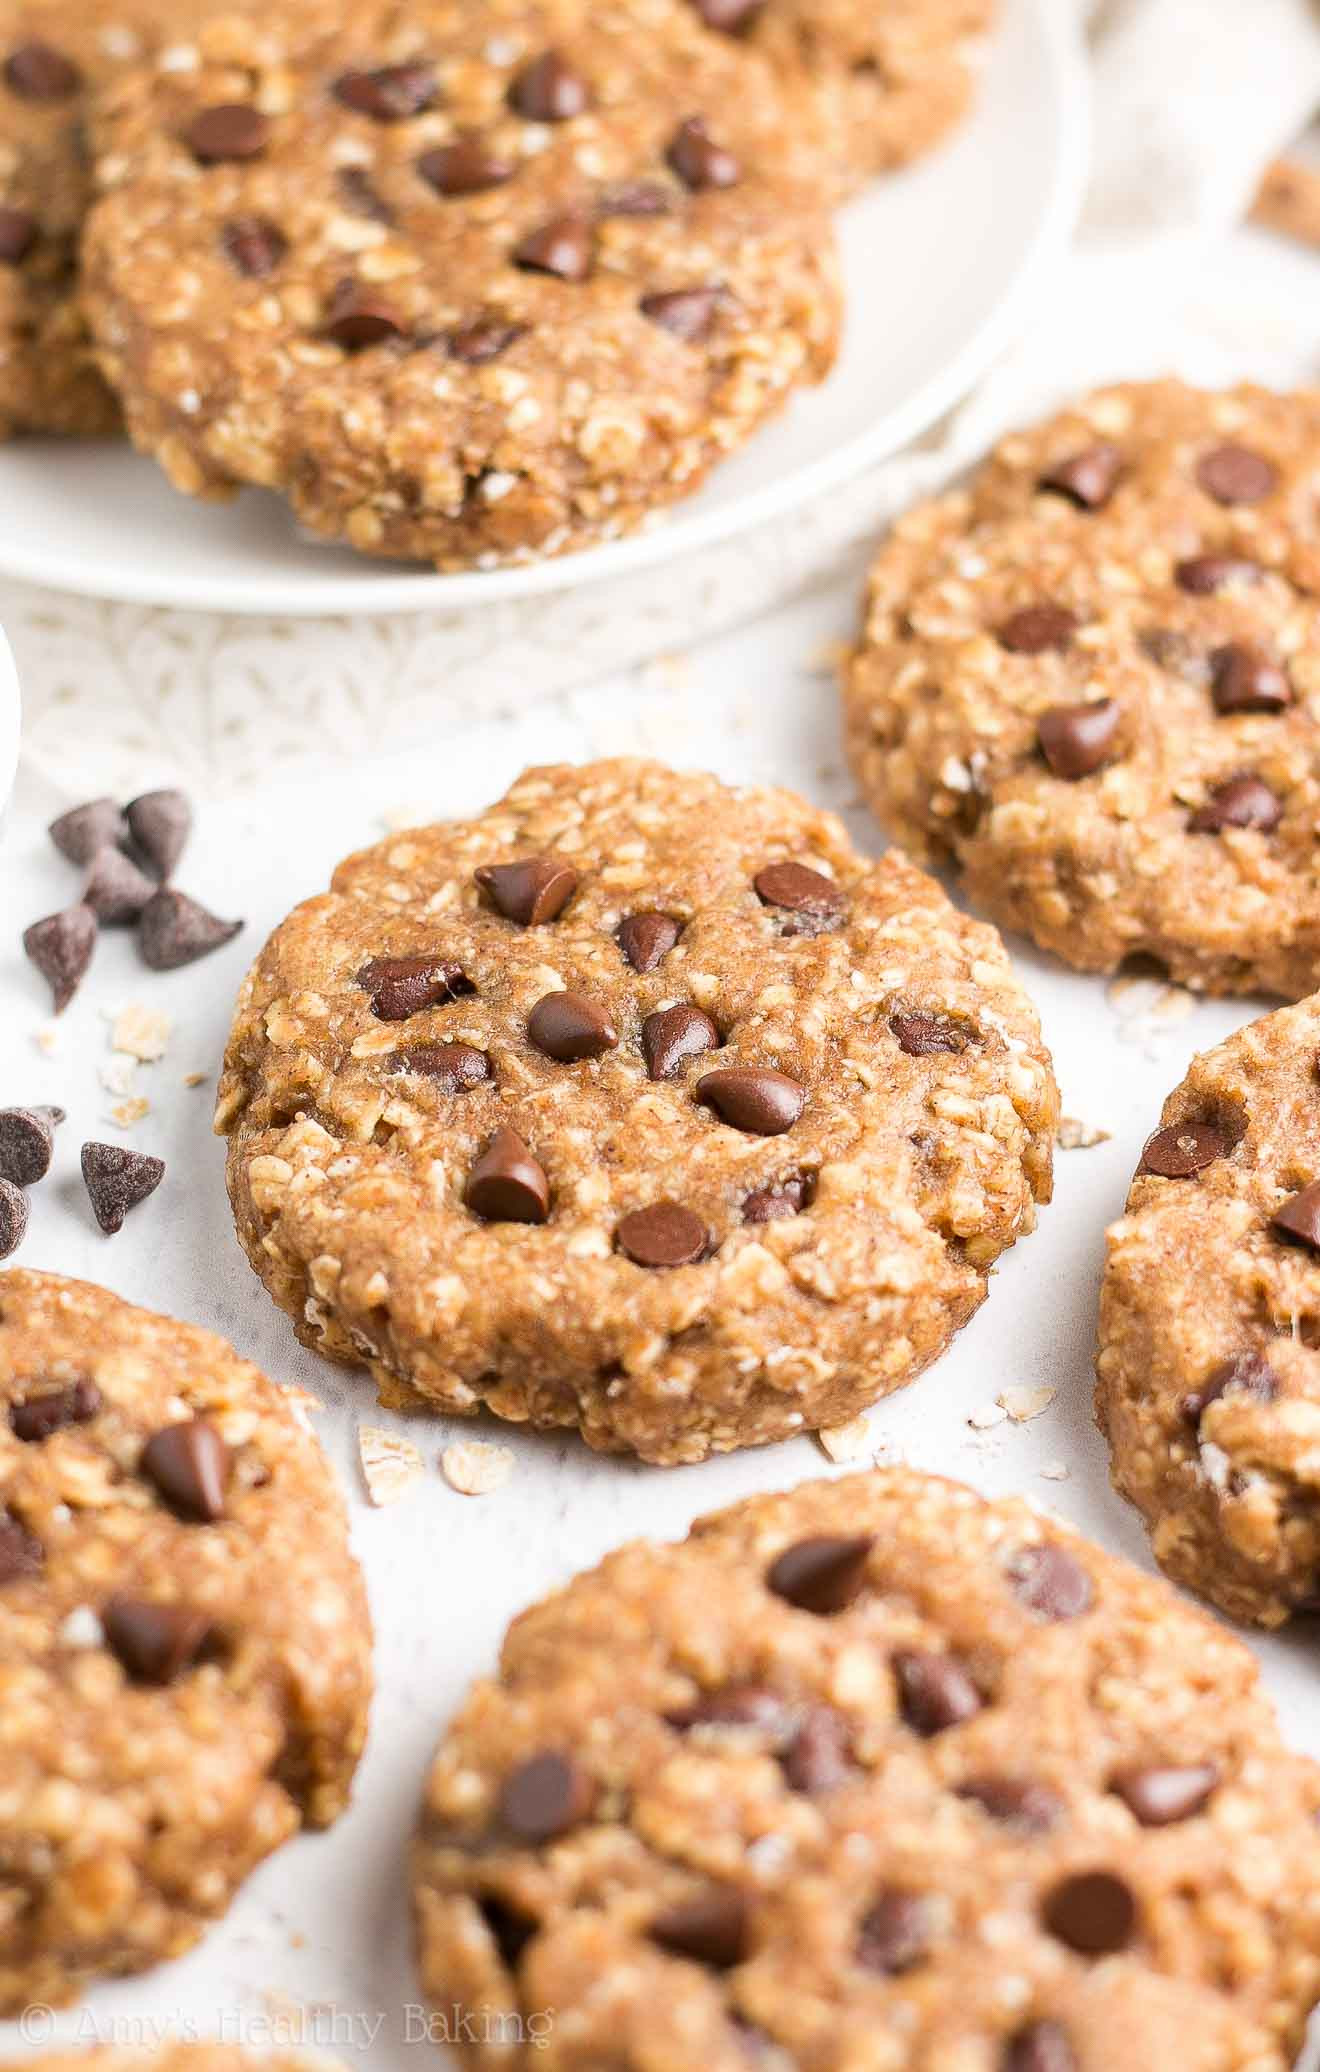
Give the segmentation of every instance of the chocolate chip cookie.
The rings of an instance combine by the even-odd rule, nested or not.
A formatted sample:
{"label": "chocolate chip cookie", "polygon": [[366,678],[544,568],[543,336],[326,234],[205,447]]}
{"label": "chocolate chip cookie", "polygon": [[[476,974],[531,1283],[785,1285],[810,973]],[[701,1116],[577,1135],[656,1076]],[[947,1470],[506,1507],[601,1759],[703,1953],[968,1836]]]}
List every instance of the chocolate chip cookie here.
{"label": "chocolate chip cookie", "polygon": [[691,490],[803,381],[825,373],[836,348],[838,297],[832,234],[819,206],[818,153],[807,140],[808,114],[780,96],[770,66],[703,27],[684,0],[429,0],[367,7],[319,38],[223,22],[202,35],[203,62],[190,72],[147,68],[106,99],[99,128],[101,201],[85,238],[87,300],[106,372],[122,396],[131,434],[185,492],[217,496],[248,482],[282,491],[306,526],[370,553],[461,566],[543,556],[611,539]]}
{"label": "chocolate chip cookie", "polygon": [[1110,1230],[1101,1311],[1097,1409],[1111,1446],[1114,1484],[1143,1512],[1157,1557],[1170,1574],[1236,1617],[1276,1626],[1292,1613],[1320,1606],[1320,1416],[1320,997],[1259,1020],[1195,1061],[1145,1148],[1122,1219]]}
{"label": "chocolate chip cookie", "polygon": [[1309,993],[1320,979],[1320,393],[1280,395],[1253,388],[1207,394],[1170,381],[1105,390],[1036,429],[1007,438],[966,488],[920,507],[899,523],[874,562],[863,638],[846,676],[845,698],[850,751],[863,786],[887,826],[917,855],[956,865],[974,901],[1080,969],[1110,972],[1135,953],[1156,957],[1180,983],[1210,992]]}
{"label": "chocolate chip cookie", "polygon": [[347,1546],[343,1507],[317,1443],[270,1382],[213,1335],[133,1307],[95,1287],[41,1273],[0,1273],[0,2013],[16,2015],[29,2003],[64,2004],[100,1977],[136,1972],[188,1949],[225,1907],[249,1871],[302,1825],[327,1825],[343,1810],[364,1737],[370,1685],[370,1632],[362,1582]]}
{"label": "chocolate chip cookie", "polygon": [[494,1679],[477,1684],[440,1746],[426,1792],[412,1872],[423,1989],[438,2005],[479,2010],[465,2062],[472,2066],[790,2068],[803,2072],[1116,2072],[1285,2072],[1320,1984],[1319,1771],[1283,1747],[1246,1646],[1162,1585],[1017,1503],[987,1504],[966,1487],[892,1470],[757,1497],[699,1521],[681,1545],[631,1544],[513,1623]]}
{"label": "chocolate chip cookie", "polygon": [[477,819],[404,833],[351,859],[274,934],[244,985],[217,1104],[238,1231],[253,1266],[308,1345],[337,1359],[367,1362],[386,1402],[580,1428],[591,1445],[668,1463],[837,1423],[905,1382],[938,1353],[984,1297],[987,1271],[1049,1196],[1056,1089],[1036,1018],[993,931],[956,913],[937,886],[895,854],[874,863],[855,852],[838,821],[787,792],[726,786],[639,760],[533,770]]}

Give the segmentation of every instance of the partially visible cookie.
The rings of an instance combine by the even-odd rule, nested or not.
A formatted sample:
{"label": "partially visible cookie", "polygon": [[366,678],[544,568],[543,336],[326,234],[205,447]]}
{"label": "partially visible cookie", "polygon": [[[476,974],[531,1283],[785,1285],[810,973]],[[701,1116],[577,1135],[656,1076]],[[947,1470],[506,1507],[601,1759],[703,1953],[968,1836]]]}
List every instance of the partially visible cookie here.
{"label": "partially visible cookie", "polygon": [[1194,1061],[1187,1077],[1169,1098],[1134,1179],[1124,1217],[1110,1230],[1101,1311],[1097,1411],[1110,1440],[1114,1484],[1143,1512],[1157,1557],[1169,1573],[1234,1616],[1272,1625],[1320,1605],[1320,997],[1259,1020]]}
{"label": "partially visible cookie", "polygon": [[190,1948],[253,1867],[304,1824],[325,1826],[343,1811],[366,1730],[371,1644],[364,1589],[347,1544],[343,1506],[317,1442],[272,1384],[213,1335],[133,1307],[91,1285],[21,1270],[0,1275],[0,2013],[16,2015],[29,2003],[64,2004],[98,1978],[136,1972]]}
{"label": "partially visible cookie", "polygon": [[993,931],[956,913],[937,885],[893,853],[876,863],[856,852],[838,821],[786,791],[738,788],[637,760],[533,769],[476,819],[403,833],[341,864],[329,893],[299,906],[264,948],[240,996],[218,1097],[236,1225],[250,1261],[308,1345],[339,1360],[366,1361],[386,1402],[580,1428],[591,1445],[670,1462],[842,1422],[927,1365],[984,1298],[989,1268],[1048,1198],[1057,1094],[1036,1018]]}
{"label": "partially visible cookie", "polygon": [[700,1519],[680,1545],[630,1544],[513,1622],[494,1678],[477,1684],[442,1740],[427,1787],[412,1867],[422,1987],[438,2007],[469,2011],[467,2065],[744,2072],[749,2063],[819,2072],[1285,2072],[1320,1986],[1320,1771],[1283,1747],[1248,1648],[1162,1585],[1018,1503],[989,1504],[961,1486],[902,1470],[819,1482]]}
{"label": "partially visible cookie", "polygon": [[865,626],[844,687],[850,754],[864,789],[887,827],[920,857],[953,863],[974,902],[1082,970],[1111,971],[1138,952],[1160,959],[1177,981],[1205,991],[1305,995],[1320,981],[1320,889],[1315,832],[1320,821],[1320,392],[1284,396],[1253,388],[1210,394],[1169,381],[1104,390],[1044,424],[1006,439],[966,488],[917,508],[894,527],[871,571]]}

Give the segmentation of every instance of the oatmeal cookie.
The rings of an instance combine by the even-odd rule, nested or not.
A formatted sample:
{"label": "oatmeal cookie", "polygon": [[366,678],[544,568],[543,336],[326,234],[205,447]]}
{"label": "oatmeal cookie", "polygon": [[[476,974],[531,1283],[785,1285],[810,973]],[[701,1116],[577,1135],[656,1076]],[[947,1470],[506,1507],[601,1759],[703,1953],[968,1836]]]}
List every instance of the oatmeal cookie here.
{"label": "oatmeal cookie", "polygon": [[146,69],[105,99],[99,128],[101,201],[84,241],[87,300],[106,372],[121,394],[132,436],[186,493],[216,495],[248,482],[283,491],[306,526],[367,552],[457,567],[544,556],[610,539],[696,487],[803,380],[821,377],[834,357],[839,307],[832,234],[814,193],[802,115],[780,98],[768,65],[703,28],[682,0],[415,0],[365,7],[347,28],[289,38],[231,21],[206,30],[196,70]]}
{"label": "oatmeal cookie", "polygon": [[136,1972],[188,1949],[223,1910],[248,1872],[303,1824],[327,1825],[343,1810],[364,1737],[370,1685],[370,1634],[363,1584],[347,1546],[343,1508],[317,1443],[270,1382],[211,1334],[143,1311],[88,1285],[36,1272],[0,1273],[0,2015],[32,2003],[63,2004],[100,1977]]}
{"label": "oatmeal cookie", "polygon": [[476,820],[403,833],[341,864],[329,893],[299,907],[267,944],[242,990],[220,1087],[216,1126],[231,1139],[227,1173],[239,1234],[253,1266],[314,1350],[369,1366],[386,1403],[580,1428],[591,1445],[673,1462],[846,1420],[931,1361],[984,1298],[988,1270],[1048,1197],[1057,1094],[1036,1018],[992,930],[958,915],[935,884],[895,854],[875,863],[855,852],[839,822],[786,791],[738,789],[638,760],[533,770]]}
{"label": "oatmeal cookie", "polygon": [[845,703],[851,755],[864,789],[887,826],[918,856],[956,865],[974,902],[1080,969],[1109,972],[1137,952],[1157,957],[1180,983],[1210,992],[1309,993],[1320,977],[1320,393],[1278,395],[1254,388],[1207,394],[1170,381],[1105,390],[1036,429],[1007,438],[966,488],[916,509],[895,527],[872,568],[864,635],[846,676]]}
{"label": "oatmeal cookie", "polygon": [[1294,1612],[1320,1607],[1320,996],[1262,1018],[1199,1058],[1168,1101],[1133,1182],[1124,1217],[1110,1230],[1101,1309],[1097,1410],[1111,1445],[1113,1480],[1148,1522],[1156,1557],[1172,1576],[1237,1617],[1276,1626]]}
{"label": "oatmeal cookie", "polygon": [[1320,1770],[1284,1749],[1246,1646],[1162,1585],[1017,1503],[991,1504],[949,1481],[893,1469],[757,1497],[699,1521],[680,1545],[631,1544],[513,1622],[494,1679],[477,1684],[440,1745],[426,1791],[412,1867],[423,1990],[440,2006],[479,2009],[468,2065],[742,2072],[750,2062],[812,2072],[1285,2072],[1320,1984]]}

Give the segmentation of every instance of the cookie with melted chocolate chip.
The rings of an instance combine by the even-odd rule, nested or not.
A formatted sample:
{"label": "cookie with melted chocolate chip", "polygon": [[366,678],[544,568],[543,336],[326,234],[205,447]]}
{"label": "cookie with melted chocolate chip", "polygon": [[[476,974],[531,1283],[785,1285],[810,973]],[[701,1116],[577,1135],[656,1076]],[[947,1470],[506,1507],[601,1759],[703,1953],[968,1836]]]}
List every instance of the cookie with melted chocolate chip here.
{"label": "cookie with melted chocolate chip", "polygon": [[1056,1089],[1035,1016],[992,929],[959,916],[936,885],[894,853],[874,863],[855,851],[837,820],[784,791],[736,788],[639,760],[533,770],[476,819],[403,833],[341,865],[327,894],[297,909],[265,947],[241,995],[218,1098],[236,1226],[252,1264],[307,1344],[336,1359],[367,1362],[384,1401],[580,1428],[592,1446],[672,1462],[842,1422],[929,1363],[983,1299],[989,1269],[1048,1197]]}

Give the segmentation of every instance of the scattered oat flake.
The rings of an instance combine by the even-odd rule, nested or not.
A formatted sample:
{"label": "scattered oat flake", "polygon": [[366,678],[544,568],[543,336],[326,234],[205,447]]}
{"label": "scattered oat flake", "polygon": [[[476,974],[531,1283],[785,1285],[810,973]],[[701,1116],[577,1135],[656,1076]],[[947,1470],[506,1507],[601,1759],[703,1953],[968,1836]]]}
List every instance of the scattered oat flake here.
{"label": "scattered oat flake", "polygon": [[105,1091],[115,1095],[123,1096],[131,1093],[137,1070],[137,1061],[127,1054],[115,1053],[98,1068],[98,1077],[101,1085]]}
{"label": "scattered oat flake", "polygon": [[109,1119],[117,1126],[124,1129],[130,1129],[146,1118],[150,1112],[150,1103],[144,1096],[135,1096],[114,1104],[109,1111]]}
{"label": "scattered oat flake", "polygon": [[1025,1422],[1042,1414],[1056,1398],[1057,1389],[1047,1386],[1006,1388],[996,1400],[1009,1418],[1015,1422]]}
{"label": "scattered oat flake", "polygon": [[155,1062],[164,1056],[173,1028],[172,1017],[158,1010],[133,1003],[122,1009],[114,1019],[111,1031],[111,1046],[116,1053],[125,1053],[142,1062]]}
{"label": "scattered oat flake", "polygon": [[986,1430],[991,1429],[1005,1421],[1008,1412],[998,1404],[984,1404],[969,1414],[966,1422],[976,1430]]}
{"label": "scattered oat flake", "polygon": [[184,1075],[182,1083],[187,1088],[192,1089],[200,1087],[207,1083],[210,1074],[203,1071],[193,1071]]}
{"label": "scattered oat flake", "polygon": [[1110,1140],[1112,1133],[1101,1127],[1088,1124],[1075,1117],[1063,1116],[1060,1121],[1056,1134],[1057,1141],[1061,1149],[1068,1150],[1091,1148]]}
{"label": "scattered oat flake", "polygon": [[370,1426],[358,1426],[358,1442],[361,1467],[369,1499],[376,1508],[392,1505],[405,1496],[422,1475],[424,1464],[420,1452],[412,1443],[381,1428]]}
{"label": "scattered oat flake", "polygon": [[869,1424],[865,1417],[859,1416],[837,1427],[819,1429],[816,1434],[820,1446],[830,1460],[837,1463],[853,1460],[867,1450],[869,1442]]}
{"label": "scattered oat flake", "polygon": [[488,1442],[471,1440],[456,1442],[445,1448],[440,1457],[441,1470],[449,1485],[459,1493],[475,1496],[491,1493],[505,1484],[511,1477],[514,1466],[514,1455],[508,1447]]}
{"label": "scattered oat flake", "polygon": [[1070,1478],[1071,1471],[1066,1462],[1059,1460],[1050,1460],[1043,1464],[1039,1470],[1040,1477],[1053,1481],[1064,1481]]}

